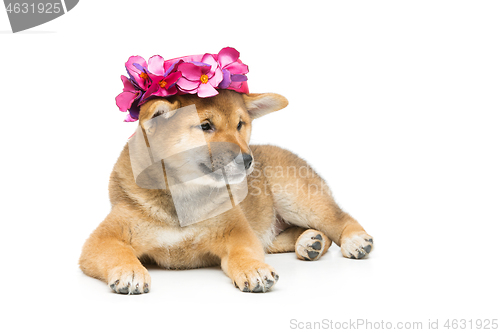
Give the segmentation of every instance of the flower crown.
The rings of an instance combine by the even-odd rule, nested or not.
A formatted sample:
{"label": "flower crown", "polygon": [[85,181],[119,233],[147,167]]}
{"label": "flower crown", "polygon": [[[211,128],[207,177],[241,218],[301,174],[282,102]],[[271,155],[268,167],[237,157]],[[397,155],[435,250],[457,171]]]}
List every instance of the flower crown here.
{"label": "flower crown", "polygon": [[147,63],[144,58],[137,56],[131,56],[125,64],[128,77],[122,75],[121,79],[124,85],[123,92],[116,97],[116,103],[121,112],[128,112],[125,122],[133,122],[139,119],[140,106],[153,96],[164,97],[186,94],[196,94],[202,98],[211,97],[218,94],[218,89],[230,89],[242,93],[249,93],[247,82],[248,67],[239,58],[239,53],[235,48],[225,47],[217,54],[207,54],[182,57],[166,60],[158,55],[151,57]]}

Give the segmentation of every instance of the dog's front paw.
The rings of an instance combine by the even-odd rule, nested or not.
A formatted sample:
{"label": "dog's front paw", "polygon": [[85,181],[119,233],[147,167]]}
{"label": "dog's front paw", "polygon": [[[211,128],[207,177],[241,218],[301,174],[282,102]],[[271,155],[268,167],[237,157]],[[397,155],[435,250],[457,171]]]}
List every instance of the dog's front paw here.
{"label": "dog's front paw", "polygon": [[113,291],[120,294],[135,294],[148,293],[150,288],[151,283],[151,279],[149,274],[145,268],[141,266],[132,268],[130,267],[117,267],[111,270],[110,274],[108,276],[108,284]]}
{"label": "dog's front paw", "polygon": [[243,292],[248,292],[261,293],[269,291],[277,282],[279,278],[278,274],[275,271],[272,267],[262,262],[257,261],[249,263],[233,277],[233,284]]}
{"label": "dog's front paw", "polygon": [[344,257],[354,259],[359,259],[363,258],[368,255],[371,251],[373,247],[373,238],[369,235],[365,233],[359,233],[361,234],[356,234],[342,239],[341,249],[341,253],[342,253]]}
{"label": "dog's front paw", "polygon": [[311,261],[317,260],[327,251],[331,244],[330,239],[322,232],[314,229],[310,229],[303,232],[299,237],[296,242],[295,247],[295,251],[298,258],[302,260]]}

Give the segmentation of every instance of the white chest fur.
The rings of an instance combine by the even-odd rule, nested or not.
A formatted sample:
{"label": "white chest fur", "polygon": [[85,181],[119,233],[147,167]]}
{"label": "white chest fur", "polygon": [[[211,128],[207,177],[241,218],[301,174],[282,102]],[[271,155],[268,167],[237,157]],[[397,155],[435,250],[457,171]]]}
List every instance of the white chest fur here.
{"label": "white chest fur", "polygon": [[184,242],[193,238],[195,234],[195,229],[188,226],[181,228],[163,228],[156,230],[156,239],[158,247],[165,247],[165,248],[182,246]]}

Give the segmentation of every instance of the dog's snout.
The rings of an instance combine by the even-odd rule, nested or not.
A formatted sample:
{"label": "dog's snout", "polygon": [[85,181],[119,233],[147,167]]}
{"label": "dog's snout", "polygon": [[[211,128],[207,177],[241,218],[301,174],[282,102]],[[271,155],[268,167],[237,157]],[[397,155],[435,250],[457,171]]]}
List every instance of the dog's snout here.
{"label": "dog's snout", "polygon": [[244,154],[242,155],[245,168],[247,170],[251,167],[253,160],[252,156],[249,154]]}

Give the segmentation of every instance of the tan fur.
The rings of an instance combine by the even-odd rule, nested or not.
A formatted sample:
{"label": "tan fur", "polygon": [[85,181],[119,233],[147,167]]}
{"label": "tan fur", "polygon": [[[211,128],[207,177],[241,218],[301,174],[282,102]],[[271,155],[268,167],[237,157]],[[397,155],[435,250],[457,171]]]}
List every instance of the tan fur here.
{"label": "tan fur", "polygon": [[[128,145],[125,146],[111,174],[109,189],[112,211],[91,235],[84,245],[80,260],[80,267],[85,274],[106,281],[114,291],[125,293],[140,293],[149,291],[151,285],[150,276],[140,261],[151,260],[166,269],[183,269],[219,265],[240,290],[260,292],[269,290],[277,281],[278,276],[273,268],[264,262],[265,251],[272,253],[293,251],[300,236],[308,229],[320,230],[325,238],[322,242],[321,255],[327,250],[332,241],[342,247],[343,256],[361,258],[371,250],[372,239],[356,220],[341,210],[334,201],[326,184],[304,161],[289,151],[269,145],[249,146],[252,120],[268,113],[284,108],[288,103],[284,97],[274,94],[256,94],[244,95],[228,90],[221,90],[218,96],[203,99],[190,95],[177,96],[149,101],[141,109],[139,123],[144,129],[145,122],[159,112],[195,104],[201,121],[208,119],[216,126],[216,132],[204,134],[207,142],[230,142],[238,145],[243,153],[251,154],[254,159],[254,170],[248,177],[248,196],[237,206],[216,217],[180,228],[169,191],[143,189],[136,184],[131,167]],[[245,123],[239,132],[236,127],[240,120]]]}

